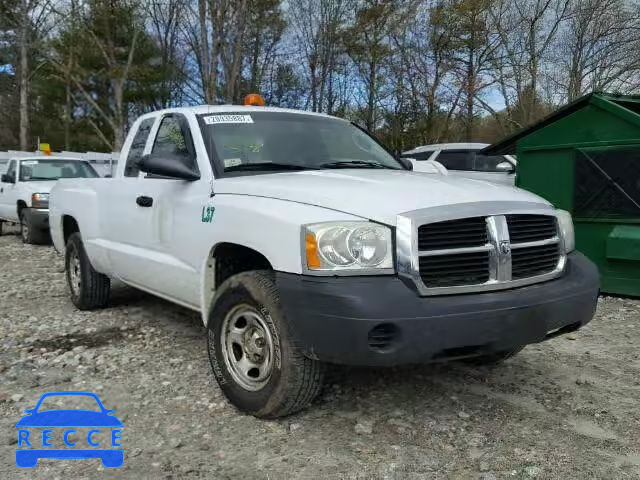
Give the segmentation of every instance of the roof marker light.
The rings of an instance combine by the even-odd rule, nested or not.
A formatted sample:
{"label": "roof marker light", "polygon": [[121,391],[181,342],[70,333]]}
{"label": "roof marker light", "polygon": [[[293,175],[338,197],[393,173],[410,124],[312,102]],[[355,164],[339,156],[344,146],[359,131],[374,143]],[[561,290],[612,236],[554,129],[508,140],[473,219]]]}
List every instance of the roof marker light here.
{"label": "roof marker light", "polygon": [[244,98],[243,104],[246,106],[265,106],[266,104],[264,98],[260,95],[256,93],[251,93],[247,95]]}

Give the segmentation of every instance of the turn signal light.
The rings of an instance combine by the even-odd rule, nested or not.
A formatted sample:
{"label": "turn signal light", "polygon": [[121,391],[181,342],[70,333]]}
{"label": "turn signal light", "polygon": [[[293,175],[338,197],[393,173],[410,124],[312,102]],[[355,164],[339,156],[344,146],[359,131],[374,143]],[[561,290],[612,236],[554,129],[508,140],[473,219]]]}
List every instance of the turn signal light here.
{"label": "turn signal light", "polygon": [[308,269],[319,269],[321,265],[321,261],[318,255],[318,249],[316,240],[315,236],[311,233],[307,233],[305,240],[305,245],[307,265]]}

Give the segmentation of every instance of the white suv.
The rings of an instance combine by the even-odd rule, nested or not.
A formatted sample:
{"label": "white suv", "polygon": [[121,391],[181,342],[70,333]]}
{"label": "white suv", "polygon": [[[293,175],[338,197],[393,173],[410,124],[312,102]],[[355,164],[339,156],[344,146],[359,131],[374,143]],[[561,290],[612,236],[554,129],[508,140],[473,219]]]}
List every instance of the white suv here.
{"label": "white suv", "polygon": [[431,172],[432,167],[427,167],[427,160],[434,160],[442,164],[451,174],[473,179],[483,180],[508,185],[514,185],[515,181],[516,161],[514,157],[508,155],[500,156],[482,155],[481,150],[489,144],[477,143],[446,143],[421,146],[402,153],[402,157],[411,160],[415,171],[424,171]]}

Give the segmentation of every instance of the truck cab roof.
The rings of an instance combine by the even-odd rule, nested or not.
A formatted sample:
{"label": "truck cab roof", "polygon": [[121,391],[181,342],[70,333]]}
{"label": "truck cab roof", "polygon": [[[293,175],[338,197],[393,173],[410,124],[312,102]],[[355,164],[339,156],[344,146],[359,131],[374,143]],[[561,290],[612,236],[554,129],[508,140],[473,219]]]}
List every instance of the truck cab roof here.
{"label": "truck cab roof", "polygon": [[198,115],[213,113],[240,112],[261,112],[284,113],[290,113],[315,116],[336,119],[347,123],[347,120],[321,113],[287,108],[254,106],[247,106],[228,104],[223,105],[203,105],[187,107],[178,107],[159,110],[145,114],[139,117],[142,121],[146,118],[161,116],[170,113],[181,113],[183,114],[190,113]]}

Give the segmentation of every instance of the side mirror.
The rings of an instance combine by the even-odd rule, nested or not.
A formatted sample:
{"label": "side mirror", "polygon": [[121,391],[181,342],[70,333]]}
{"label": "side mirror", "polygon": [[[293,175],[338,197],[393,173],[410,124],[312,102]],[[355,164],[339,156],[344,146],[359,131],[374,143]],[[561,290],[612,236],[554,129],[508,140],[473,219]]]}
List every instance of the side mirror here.
{"label": "side mirror", "polygon": [[31,414],[34,413],[35,409],[26,409],[23,411],[27,414]]}
{"label": "side mirror", "polygon": [[1,182],[6,183],[15,183],[15,181],[13,177],[7,174],[2,174],[0,180]]}
{"label": "side mirror", "polygon": [[400,157],[402,158],[398,158],[398,161],[404,166],[406,170],[412,171],[413,169],[413,164],[410,158],[404,158]]}
{"label": "side mirror", "polygon": [[112,178],[112,175],[111,174],[107,174],[102,178]]}
{"label": "side mirror", "polygon": [[115,410],[113,409],[105,409],[105,413],[108,415],[113,415],[115,412]]}
{"label": "side mirror", "polygon": [[139,170],[146,173],[159,176],[190,181],[194,181],[199,179],[200,175],[197,170],[187,163],[196,163],[189,161],[188,157],[171,156],[163,154],[148,154],[141,159],[138,165]]}
{"label": "side mirror", "polygon": [[496,171],[501,172],[510,173],[514,173],[515,171],[515,166],[511,163],[507,161],[503,161],[496,165]]}

